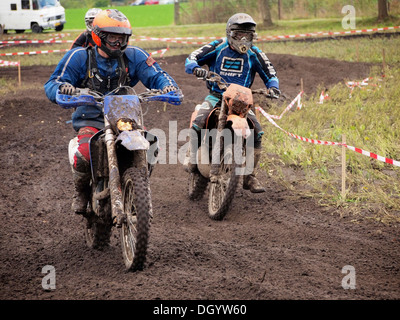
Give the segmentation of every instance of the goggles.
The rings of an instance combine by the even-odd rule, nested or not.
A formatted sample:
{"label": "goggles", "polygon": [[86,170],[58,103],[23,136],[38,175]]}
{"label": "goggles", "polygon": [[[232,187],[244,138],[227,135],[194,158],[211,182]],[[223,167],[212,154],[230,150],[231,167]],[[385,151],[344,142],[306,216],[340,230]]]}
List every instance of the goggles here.
{"label": "goggles", "polygon": [[255,33],[251,31],[233,30],[232,29],[231,34],[232,39],[237,40],[243,40],[252,41],[257,38]]}
{"label": "goggles", "polygon": [[106,43],[113,47],[118,46],[118,45],[121,47],[126,46],[128,41],[129,36],[127,35],[118,34],[112,33],[106,33],[105,39]]}

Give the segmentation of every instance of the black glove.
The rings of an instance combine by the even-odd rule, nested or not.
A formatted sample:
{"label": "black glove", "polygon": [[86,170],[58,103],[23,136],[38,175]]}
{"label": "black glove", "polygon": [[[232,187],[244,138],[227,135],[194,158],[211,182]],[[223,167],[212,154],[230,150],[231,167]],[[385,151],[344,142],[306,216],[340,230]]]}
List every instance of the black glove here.
{"label": "black glove", "polygon": [[202,68],[198,67],[194,69],[193,73],[196,77],[201,78],[205,78],[207,76],[208,72],[208,71]]}
{"label": "black glove", "polygon": [[178,88],[172,85],[169,85],[167,86],[162,89],[162,93],[164,94],[172,91],[178,90]]}
{"label": "black glove", "polygon": [[74,86],[68,83],[64,83],[66,84],[62,84],[59,89],[61,94],[72,95],[75,93],[76,89]]}
{"label": "black glove", "polygon": [[281,94],[280,90],[274,87],[271,87],[269,90],[270,96],[273,98],[278,99],[280,96],[280,92]]}

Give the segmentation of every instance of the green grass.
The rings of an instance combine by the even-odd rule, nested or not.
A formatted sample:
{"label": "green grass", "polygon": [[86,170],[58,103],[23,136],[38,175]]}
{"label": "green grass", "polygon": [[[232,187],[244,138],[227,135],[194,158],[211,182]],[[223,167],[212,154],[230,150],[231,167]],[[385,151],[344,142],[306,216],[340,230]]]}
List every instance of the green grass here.
{"label": "green grass", "polygon": [[[133,28],[140,27],[169,26],[173,24],[174,20],[174,7],[171,3],[170,5],[138,6],[133,6],[111,7],[119,10],[125,14],[131,23]],[[66,21],[65,28],[69,30],[81,30],[85,29],[84,17],[87,11],[87,8],[81,8],[77,9],[66,9]],[[105,7],[100,9],[106,9]]]}
{"label": "green grass", "polygon": [[[285,133],[272,126],[267,120],[263,120],[264,130],[268,132],[268,139],[264,139],[264,150],[269,156],[264,158],[263,167],[274,178],[278,179],[288,187],[301,193],[319,200],[322,204],[344,208],[351,211],[361,218],[372,218],[387,223],[400,221],[400,168],[393,165],[384,163],[346,148],[346,195],[344,199],[341,195],[341,146],[317,145],[292,138]],[[318,103],[322,88],[316,88],[315,94],[307,99],[302,109],[288,113],[277,122],[284,130],[306,138],[335,142],[341,142],[344,134],[347,145],[362,149],[400,162],[400,110],[397,103],[400,98],[400,89],[398,85],[400,78],[400,64],[386,70],[386,77],[380,82],[380,68],[374,69],[371,74],[377,86],[369,86],[363,89],[355,88],[350,98],[350,89],[341,82],[329,90],[330,100],[325,101],[322,105]],[[284,107],[276,105],[268,112],[272,114],[280,114]],[[295,181],[290,177],[296,176]]]}
{"label": "green grass", "polygon": [[299,56],[307,56],[333,59],[352,62],[358,62],[381,63],[383,58],[383,48],[385,52],[385,63],[392,64],[400,63],[400,36],[388,38],[379,38],[371,39],[367,38],[353,39],[348,39],[342,38],[338,40],[328,40],[321,42],[296,42],[292,41],[282,42],[264,42],[257,45],[263,50],[269,53],[286,54],[288,53]]}

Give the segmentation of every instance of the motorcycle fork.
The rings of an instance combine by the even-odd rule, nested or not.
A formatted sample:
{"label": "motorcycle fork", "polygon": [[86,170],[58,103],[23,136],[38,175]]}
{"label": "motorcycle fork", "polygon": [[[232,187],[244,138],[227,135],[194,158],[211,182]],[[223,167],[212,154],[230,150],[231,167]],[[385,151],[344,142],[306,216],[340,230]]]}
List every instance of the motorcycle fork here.
{"label": "motorcycle fork", "polygon": [[115,136],[108,121],[105,116],[105,127],[107,128],[105,132],[105,141],[107,150],[107,154],[109,174],[109,184],[111,203],[111,212],[113,221],[117,227],[121,227],[126,218],[124,214],[122,198],[121,183],[115,144]]}
{"label": "motorcycle fork", "polygon": [[220,111],[218,119],[217,132],[215,142],[215,144],[212,149],[212,159],[210,171],[210,181],[213,183],[217,182],[217,178],[220,167],[220,160],[216,163],[215,159],[220,159],[223,154],[223,139],[222,132],[226,125],[227,115],[227,106],[222,98]]}

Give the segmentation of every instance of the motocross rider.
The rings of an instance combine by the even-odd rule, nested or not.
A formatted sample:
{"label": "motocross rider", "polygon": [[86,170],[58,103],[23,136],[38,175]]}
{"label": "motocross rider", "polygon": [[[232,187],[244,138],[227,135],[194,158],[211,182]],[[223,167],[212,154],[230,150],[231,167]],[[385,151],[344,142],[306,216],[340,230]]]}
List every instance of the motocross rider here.
{"label": "motocross rider", "polygon": [[102,9],[96,8],[91,8],[86,12],[85,16],[85,20],[86,30],[79,35],[74,41],[70,49],[72,49],[78,47],[95,46],[95,44],[93,40],[91,35],[93,27],[93,21],[95,17],[98,13],[102,11]]}
{"label": "motocross rider", "polygon": [[[279,81],[274,68],[266,55],[257,47],[253,45],[253,41],[256,37],[256,23],[250,15],[243,13],[237,13],[228,19],[226,27],[226,38],[222,39],[216,40],[192,52],[185,61],[185,69],[186,73],[193,74],[199,78],[204,78],[208,71],[200,66],[207,65],[210,71],[217,73],[228,83],[235,83],[242,86],[250,88],[252,85],[257,72],[274,98],[279,98],[280,93],[279,88]],[[200,132],[204,127],[208,116],[212,109],[221,105],[222,91],[216,84],[207,82],[207,86],[210,92],[202,104],[196,106],[197,115],[192,124],[190,137],[192,149],[197,149],[200,138]],[[261,155],[261,138],[264,133],[254,113],[250,111],[247,118],[254,124],[254,168],[256,167]],[[254,169],[252,173],[244,176],[243,183],[243,188],[254,193],[266,192],[255,176]],[[191,172],[196,171],[196,157],[195,152],[190,152],[189,161],[187,169]]]}
{"label": "motocross rider", "polygon": [[[97,14],[93,22],[92,36],[96,47],[81,47],[70,50],[65,54],[44,86],[46,94],[50,101],[55,103],[57,90],[63,94],[72,95],[76,92],[76,88],[88,88],[106,94],[121,85],[135,86],[140,80],[148,89],[160,89],[165,93],[179,89],[173,78],[163,70],[147,52],[137,46],[128,46],[128,42],[132,32],[130,23],[126,16],[116,9],[106,9]],[[102,112],[92,106],[83,105],[78,107],[72,115],[72,125],[77,134],[76,138],[71,140],[69,147],[70,162],[72,169],[75,193],[73,197],[72,210],[78,214],[85,214],[90,194],[90,182],[91,176],[90,167],[89,138],[105,126]]]}

